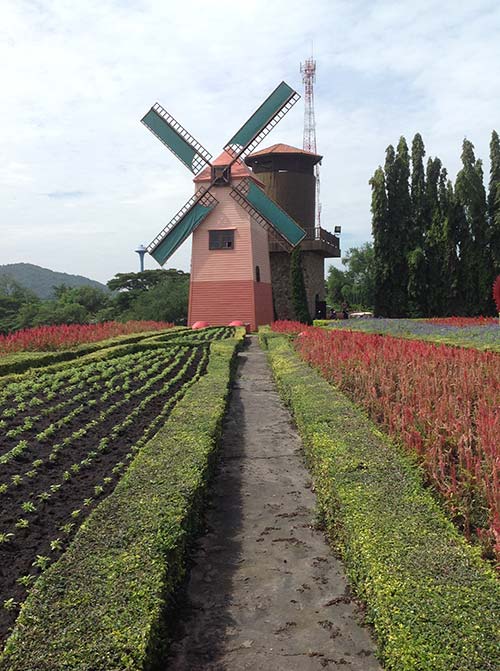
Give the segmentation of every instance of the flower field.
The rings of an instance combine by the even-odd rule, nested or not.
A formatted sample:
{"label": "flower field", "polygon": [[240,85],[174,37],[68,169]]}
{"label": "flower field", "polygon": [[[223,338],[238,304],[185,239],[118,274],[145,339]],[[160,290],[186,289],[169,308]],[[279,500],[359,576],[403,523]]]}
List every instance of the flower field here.
{"label": "flower field", "polygon": [[149,321],[131,321],[124,323],[110,321],[98,324],[84,325],[77,324],[54,326],[43,326],[35,328],[21,330],[8,335],[0,335],[0,355],[26,351],[50,351],[66,349],[85,343],[95,342],[118,336],[151,331],[162,330],[174,326],[168,323]]}
{"label": "flower field", "polygon": [[292,323],[276,323],[272,329],[283,332],[300,333],[294,342],[299,355],[357,403],[363,406],[374,420],[419,458],[429,483],[444,501],[452,518],[469,538],[478,537],[487,556],[500,558],[499,463],[500,459],[500,356],[496,353],[449,347],[387,336],[336,329],[330,330],[306,327]]}
{"label": "flower field", "polygon": [[497,319],[491,318],[456,318],[452,317],[423,320],[374,318],[370,319],[354,319],[334,321],[322,321],[321,324],[339,330],[358,331],[391,335],[404,338],[427,340],[431,342],[482,349],[500,352],[500,326]]}
{"label": "flower field", "polygon": [[[193,334],[189,331],[159,333],[133,345],[107,348],[85,357],[53,367],[33,370],[27,375],[0,380],[0,606],[0,641],[7,635],[30,588],[41,573],[61,556],[86,518],[113,490],[134,457],[164,423],[186,389],[204,374],[209,359],[210,343],[233,335],[233,329],[220,327]],[[117,333],[112,329],[100,331],[102,337]],[[150,331],[161,326],[148,323],[143,328]]]}

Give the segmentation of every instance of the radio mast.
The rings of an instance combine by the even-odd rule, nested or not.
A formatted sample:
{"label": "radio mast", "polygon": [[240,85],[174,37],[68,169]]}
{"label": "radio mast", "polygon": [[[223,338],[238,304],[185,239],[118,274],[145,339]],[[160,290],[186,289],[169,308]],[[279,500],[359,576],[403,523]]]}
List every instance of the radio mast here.
{"label": "radio mast", "polygon": [[[316,137],[316,128],[314,106],[314,87],[316,68],[316,62],[312,56],[299,66],[304,85],[304,101],[305,99],[304,120],[303,149],[317,154]],[[321,223],[320,179],[320,167],[318,162],[314,168],[314,172],[316,180],[316,229],[319,235]]]}

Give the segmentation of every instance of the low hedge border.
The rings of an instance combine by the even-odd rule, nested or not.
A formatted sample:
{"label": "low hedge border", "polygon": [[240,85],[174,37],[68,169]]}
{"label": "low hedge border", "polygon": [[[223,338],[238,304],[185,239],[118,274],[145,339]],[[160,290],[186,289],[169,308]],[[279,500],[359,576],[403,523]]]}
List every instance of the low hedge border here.
{"label": "low hedge border", "polygon": [[245,333],[239,329],[236,338],[210,343],[211,352],[206,374],[188,389],[156,436],[143,447],[113,492],[85,521],[65,554],[38,579],[22,608],[14,629],[0,657],[0,670],[5,671],[127,671],[159,669],[165,646],[164,615],[173,602],[174,593],[185,573],[185,558],[187,545],[200,520],[203,496],[219,438],[228,396],[236,350]]}
{"label": "low hedge border", "polygon": [[487,671],[497,669],[499,654],[500,590],[494,571],[459,534],[422,483],[421,474],[409,456],[403,453],[380,432],[360,410],[297,356],[288,337],[263,332],[260,339],[265,347],[281,394],[291,408],[304,444],[306,458],[314,479],[319,511],[330,539],[341,552],[352,584],[367,606],[367,620],[373,624],[380,647],[379,653],[387,671]]}
{"label": "low hedge border", "polygon": [[[104,349],[132,343],[157,335],[159,331],[149,331],[136,334],[117,336],[115,338],[83,344],[66,350],[62,350],[47,352],[39,352],[29,351],[3,355],[0,358],[0,378],[7,375],[16,374],[21,374],[32,368],[36,368],[48,366],[56,363],[70,361],[95,352]],[[178,335],[179,330],[184,329],[184,327],[175,327],[167,330],[171,333],[173,337]],[[164,331],[162,335],[167,335]]]}

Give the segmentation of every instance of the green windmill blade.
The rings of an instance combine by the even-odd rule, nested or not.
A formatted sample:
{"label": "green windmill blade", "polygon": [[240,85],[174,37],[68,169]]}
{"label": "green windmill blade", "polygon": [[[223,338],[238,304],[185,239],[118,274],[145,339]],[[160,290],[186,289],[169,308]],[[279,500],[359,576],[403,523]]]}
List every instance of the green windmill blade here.
{"label": "green windmill blade", "polygon": [[196,140],[160,105],[157,102],[146,114],[141,120],[144,125],[196,175],[203,169],[211,163],[212,155]]}
{"label": "green windmill blade", "polygon": [[233,157],[233,162],[251,152],[283,117],[300,98],[300,95],[283,81],[278,86],[223,148]]}
{"label": "green windmill blade", "polygon": [[234,187],[230,194],[251,216],[267,230],[270,230],[285,249],[289,250],[301,242],[306,233],[287,213],[265,194],[263,190],[247,177]]}
{"label": "green windmill blade", "polygon": [[197,192],[181,209],[150,244],[147,249],[148,253],[152,255],[159,264],[163,265],[189,236],[217,205],[219,201],[204,188],[202,187]]}

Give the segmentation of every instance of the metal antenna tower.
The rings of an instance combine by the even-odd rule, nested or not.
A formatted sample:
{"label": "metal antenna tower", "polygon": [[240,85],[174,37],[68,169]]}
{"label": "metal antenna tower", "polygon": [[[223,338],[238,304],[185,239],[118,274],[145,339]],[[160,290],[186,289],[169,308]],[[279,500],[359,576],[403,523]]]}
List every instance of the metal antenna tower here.
{"label": "metal antenna tower", "polygon": [[[303,149],[317,154],[316,139],[316,128],[314,106],[314,87],[316,68],[316,62],[312,56],[304,61],[300,66],[305,93],[304,98],[305,102],[304,119]],[[320,170],[319,163],[314,166],[314,172],[316,179],[316,225],[317,233],[320,234],[321,218],[320,181]]]}

